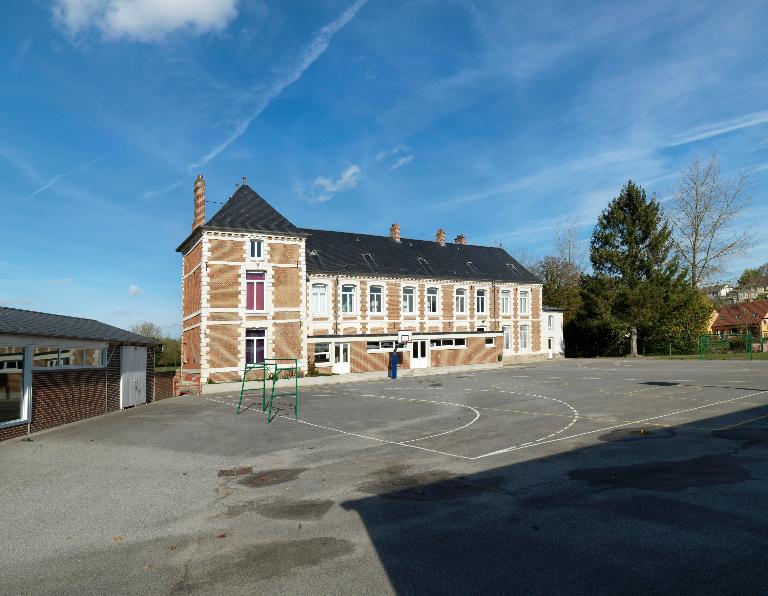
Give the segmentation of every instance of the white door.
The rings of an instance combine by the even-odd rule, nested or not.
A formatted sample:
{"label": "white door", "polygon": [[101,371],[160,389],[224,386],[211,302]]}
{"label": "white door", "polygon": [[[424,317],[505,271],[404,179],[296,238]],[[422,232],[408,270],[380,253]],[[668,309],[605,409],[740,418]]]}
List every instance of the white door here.
{"label": "white door", "polygon": [[123,346],[121,349],[121,381],[120,390],[121,408],[124,408],[146,403],[146,375],[147,353],[145,347],[133,346]]}
{"label": "white door", "polygon": [[553,347],[554,341],[552,337],[548,337],[548,355],[549,359],[553,359]]}
{"label": "white door", "polygon": [[410,366],[412,369],[419,368],[427,368],[429,365],[429,359],[427,351],[427,340],[413,340],[411,350],[411,359]]}
{"label": "white door", "polygon": [[503,350],[504,354],[509,354],[512,350],[512,337],[511,326],[503,326]]}
{"label": "white door", "polygon": [[333,372],[337,374],[345,374],[350,373],[350,343],[336,343],[334,349],[334,357]]}

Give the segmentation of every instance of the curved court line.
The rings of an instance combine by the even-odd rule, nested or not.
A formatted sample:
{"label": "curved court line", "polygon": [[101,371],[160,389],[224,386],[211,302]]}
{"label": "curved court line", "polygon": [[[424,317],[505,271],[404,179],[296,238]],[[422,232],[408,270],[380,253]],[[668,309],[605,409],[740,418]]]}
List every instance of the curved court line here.
{"label": "curved court line", "polygon": [[599,429],[556,438],[552,438],[548,440],[543,439],[538,442],[519,445],[488,453],[470,458],[474,460],[492,456],[530,447],[571,439],[637,424],[648,422],[675,415],[695,411],[714,406],[737,401],[759,395],[768,394],[768,389],[734,398],[711,403],[696,407],[686,409],[678,410],[674,412],[638,420],[618,424]]}
{"label": "curved court line", "polygon": [[463,404],[433,400],[387,396],[379,396],[371,394],[365,394],[357,395],[348,391],[338,393],[345,393],[349,396],[354,397],[359,397],[396,400],[401,401],[406,401],[455,406],[471,410],[475,413],[475,418],[469,422],[459,427],[442,432],[400,442],[402,444],[414,442],[445,435],[464,429],[476,422],[480,416],[480,412],[476,409],[470,406]]}

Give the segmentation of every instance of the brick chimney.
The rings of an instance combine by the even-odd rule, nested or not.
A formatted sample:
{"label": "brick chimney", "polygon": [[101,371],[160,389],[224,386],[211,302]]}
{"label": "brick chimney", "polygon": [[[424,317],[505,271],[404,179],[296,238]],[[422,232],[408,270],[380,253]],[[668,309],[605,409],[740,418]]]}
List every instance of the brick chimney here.
{"label": "brick chimney", "polygon": [[194,185],[194,214],[192,227],[193,231],[205,223],[206,183],[201,173],[196,179]]}
{"label": "brick chimney", "polygon": [[400,227],[398,223],[394,223],[390,228],[390,238],[397,242],[400,242]]}
{"label": "brick chimney", "polygon": [[465,245],[467,244],[467,240],[465,236],[466,235],[461,234],[457,236],[456,237],[454,241],[457,244]]}
{"label": "brick chimney", "polygon": [[443,228],[439,228],[436,233],[436,242],[441,246],[445,246],[446,240],[446,233],[444,229]]}

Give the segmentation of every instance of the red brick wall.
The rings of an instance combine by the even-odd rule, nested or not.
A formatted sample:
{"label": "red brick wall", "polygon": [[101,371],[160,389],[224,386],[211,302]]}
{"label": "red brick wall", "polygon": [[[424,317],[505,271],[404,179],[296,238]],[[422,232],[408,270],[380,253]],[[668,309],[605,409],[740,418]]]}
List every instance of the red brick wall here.
{"label": "red brick wall", "polygon": [[485,346],[485,338],[481,337],[471,337],[467,339],[467,347],[463,349],[449,348],[431,349],[431,366],[449,366],[488,363],[493,363],[498,361],[498,355],[501,354],[501,342],[497,342],[499,346]]}
{"label": "red brick wall", "polygon": [[154,400],[159,400],[168,398],[173,396],[174,384],[174,377],[177,373],[177,371],[164,371],[155,373],[155,385]]}

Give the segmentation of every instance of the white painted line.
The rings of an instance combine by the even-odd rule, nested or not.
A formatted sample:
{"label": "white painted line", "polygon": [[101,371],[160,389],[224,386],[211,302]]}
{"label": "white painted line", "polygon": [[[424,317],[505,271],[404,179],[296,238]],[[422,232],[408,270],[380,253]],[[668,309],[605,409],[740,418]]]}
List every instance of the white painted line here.
{"label": "white painted line", "polygon": [[717,405],[730,403],[759,395],[768,394],[768,389],[734,398],[687,409],[680,410],[662,415],[647,418],[623,423],[596,430],[588,431],[572,435],[545,440],[527,446],[519,445],[476,456],[470,459],[479,459],[521,449],[580,437],[592,434],[599,433],[614,429],[647,422],[680,414],[699,410]]}
{"label": "white painted line", "polygon": [[470,457],[455,454],[427,448],[416,445],[411,445],[406,443],[386,440],[361,434],[341,430],[309,422],[299,419],[297,420],[291,417],[279,415],[281,418],[314,427],[323,429],[350,436],[366,439],[377,442],[386,444],[397,445],[425,451],[466,460],[475,459]]}

